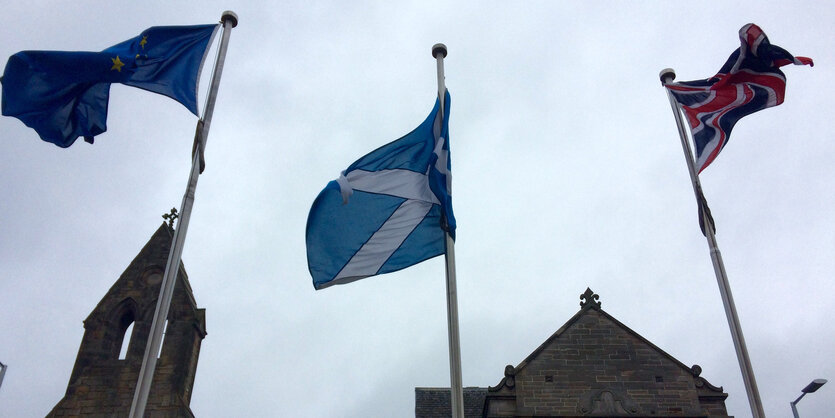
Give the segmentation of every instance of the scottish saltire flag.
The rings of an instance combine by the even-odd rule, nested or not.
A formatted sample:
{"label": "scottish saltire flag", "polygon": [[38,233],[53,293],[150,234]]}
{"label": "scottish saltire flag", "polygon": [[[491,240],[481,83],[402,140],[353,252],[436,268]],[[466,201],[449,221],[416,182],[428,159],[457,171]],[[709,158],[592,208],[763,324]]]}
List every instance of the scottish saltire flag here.
{"label": "scottish saltire flag", "polygon": [[445,252],[445,230],[454,238],[455,222],[451,204],[448,124],[450,95],[445,93],[444,117],[440,118],[439,100],[425,121],[412,132],[366,155],[348,167],[337,180],[331,181],[318,196],[311,207],[306,228],[306,240],[308,264],[315,288],[319,289],[405,268]]}
{"label": "scottish saltire flag", "polygon": [[180,102],[193,113],[197,114],[197,85],[200,72],[210,42],[219,25],[212,25],[151,27],[138,36],[99,52],[22,51],[9,58],[2,79],[2,115],[15,117],[36,131],[43,140],[67,148],[80,136],[92,143],[93,137],[106,131],[106,123],[110,83],[122,83],[164,95]]}
{"label": "scottish saltire flag", "polygon": [[732,53],[724,65],[713,78],[686,82],[670,83],[666,85],[683,109],[689,123],[695,147],[697,169],[699,173],[710,164],[727,143],[732,129],[738,120],[745,116],[766,108],[783,103],[786,84],[785,74],[778,68],[791,63],[798,65],[813,65],[813,60],[805,57],[795,57],[782,48],[771,44],[762,30],[756,24],[747,24],[740,29],[739,35],[741,42],[740,48]]}

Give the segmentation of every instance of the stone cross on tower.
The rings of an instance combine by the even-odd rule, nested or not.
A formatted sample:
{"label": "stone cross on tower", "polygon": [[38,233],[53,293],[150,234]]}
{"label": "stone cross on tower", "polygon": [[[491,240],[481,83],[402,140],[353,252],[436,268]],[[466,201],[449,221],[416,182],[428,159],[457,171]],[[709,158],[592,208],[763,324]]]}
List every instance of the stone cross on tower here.
{"label": "stone cross on tower", "polygon": [[176,208],[172,207],[172,208],[169,213],[161,215],[163,219],[167,220],[168,224],[169,227],[173,228],[174,221],[178,218],[179,218]]}

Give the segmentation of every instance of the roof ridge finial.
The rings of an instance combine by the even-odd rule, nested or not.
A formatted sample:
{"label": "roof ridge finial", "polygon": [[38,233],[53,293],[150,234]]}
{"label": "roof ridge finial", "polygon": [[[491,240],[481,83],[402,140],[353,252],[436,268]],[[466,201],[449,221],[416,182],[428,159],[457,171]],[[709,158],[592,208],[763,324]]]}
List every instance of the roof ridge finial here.
{"label": "roof ridge finial", "polygon": [[599,295],[594,293],[588,286],[586,291],[580,295],[581,302],[580,303],[581,308],[590,307],[595,307],[600,308],[602,303],[598,301],[599,299]]}
{"label": "roof ridge finial", "polygon": [[168,224],[169,227],[173,229],[173,225],[175,220],[179,218],[176,207],[175,209],[173,206],[169,213],[161,215],[163,219],[167,220]]}

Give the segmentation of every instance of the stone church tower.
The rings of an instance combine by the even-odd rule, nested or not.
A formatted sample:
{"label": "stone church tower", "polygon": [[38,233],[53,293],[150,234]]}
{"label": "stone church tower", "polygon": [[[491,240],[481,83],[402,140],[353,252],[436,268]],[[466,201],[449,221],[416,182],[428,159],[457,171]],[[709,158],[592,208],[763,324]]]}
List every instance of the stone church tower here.
{"label": "stone church tower", "polygon": [[[48,417],[74,416],[123,417],[129,413],[150,330],[174,230],[164,222],[84,321],[85,331],[65,395],[49,413]],[[171,306],[146,410],[146,417],[194,417],[189,407],[201,343],[206,334],[205,310],[197,307],[185,270],[180,264]]]}

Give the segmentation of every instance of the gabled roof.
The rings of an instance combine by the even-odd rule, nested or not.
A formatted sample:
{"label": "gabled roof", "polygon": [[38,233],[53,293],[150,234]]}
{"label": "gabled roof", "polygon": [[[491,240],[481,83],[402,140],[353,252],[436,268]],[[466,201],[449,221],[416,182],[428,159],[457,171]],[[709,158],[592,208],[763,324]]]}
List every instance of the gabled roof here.
{"label": "gabled roof", "polygon": [[[451,416],[451,392],[450,388],[427,388],[415,387],[415,417],[420,418],[447,418]],[[487,388],[475,387],[463,387],[464,408],[465,418],[481,418],[483,409],[484,402],[487,392]]]}
{"label": "gabled roof", "polygon": [[[580,310],[515,367],[509,364],[505,369],[505,376],[496,387],[465,389],[465,406],[473,406],[473,402],[483,402],[481,417],[540,416],[568,417],[594,416],[728,417],[724,402],[728,395],[699,376],[702,369],[697,365],[688,367],[604,311],[597,295],[587,288],[581,296]],[[448,388],[416,388],[416,417],[450,417],[450,394]],[[480,415],[474,410],[467,413],[467,417]],[[481,398],[474,399],[480,390]]]}
{"label": "gabled roof", "polygon": [[593,310],[616,325],[624,331],[633,336],[646,345],[684,370],[692,374],[697,382],[697,386],[704,387],[714,392],[723,393],[723,388],[712,385],[705,379],[699,376],[702,370],[700,366],[696,365],[689,367],[648,340],[603,310],[597,294],[587,288],[585,292],[579,296],[583,302],[580,302],[581,309],[561,327],[515,367],[508,365],[505,371],[505,377],[496,387],[489,387],[488,391],[493,392],[497,391],[505,385],[508,377],[518,374],[526,367],[544,350],[552,344],[567,330],[584,316]]}

